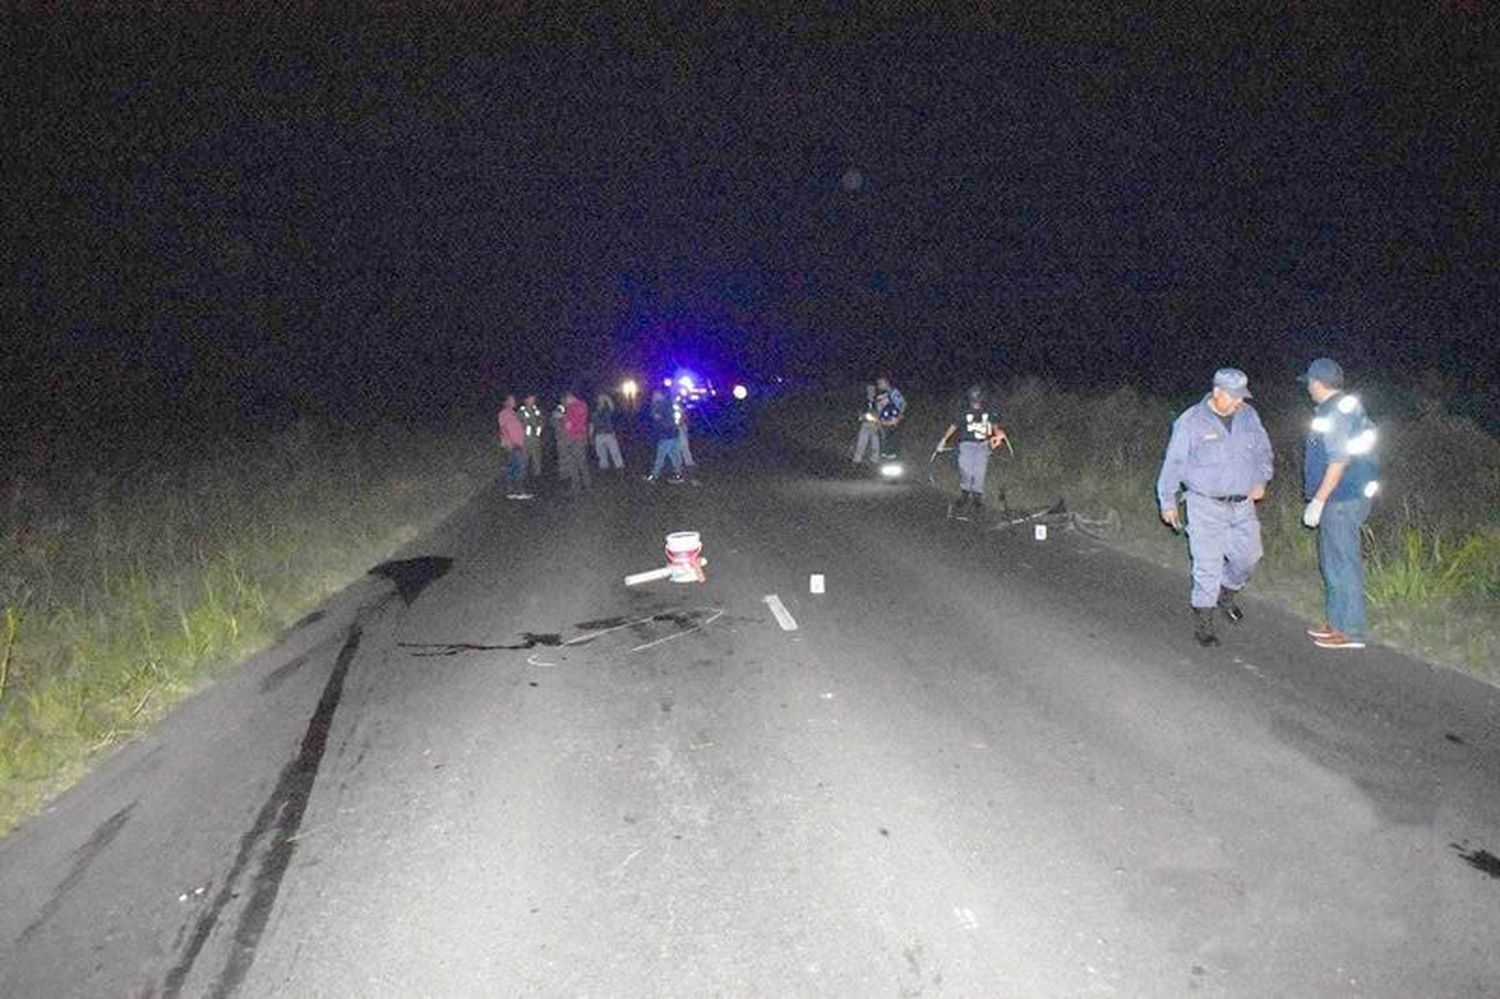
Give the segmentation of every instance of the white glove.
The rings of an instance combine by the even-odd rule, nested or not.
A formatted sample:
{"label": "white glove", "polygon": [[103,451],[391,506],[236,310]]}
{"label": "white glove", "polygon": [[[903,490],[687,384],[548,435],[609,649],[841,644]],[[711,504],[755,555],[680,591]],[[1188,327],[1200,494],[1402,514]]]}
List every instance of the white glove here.
{"label": "white glove", "polygon": [[1315,528],[1319,525],[1325,504],[1324,500],[1314,499],[1307,503],[1302,518],[1304,525],[1309,528]]}

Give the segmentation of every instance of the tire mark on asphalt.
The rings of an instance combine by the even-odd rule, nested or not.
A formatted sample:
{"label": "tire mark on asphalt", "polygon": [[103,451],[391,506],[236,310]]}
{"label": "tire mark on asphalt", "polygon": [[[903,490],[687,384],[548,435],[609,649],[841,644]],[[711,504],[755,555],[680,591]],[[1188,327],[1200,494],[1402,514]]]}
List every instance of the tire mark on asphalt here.
{"label": "tire mark on asphalt", "polygon": [[66,897],[78,884],[94,859],[107,848],[118,835],[136,806],[136,801],[112,814],[93,832],[87,841],[73,851],[74,861],[72,867],[59,883],[52,896],[32,923],[24,928],[16,943],[24,943],[41,927],[53,917]]}
{"label": "tire mark on asphalt", "polygon": [[351,626],[317,706],[307,726],[298,756],[288,763],[249,830],[243,836],[234,863],[207,912],[199,917],[183,957],[168,973],[162,987],[163,997],[178,997],[226,906],[239,895],[236,889],[257,848],[269,833],[272,838],[253,880],[250,897],[236,926],[228,959],[208,995],[225,998],[235,992],[248,972],[294,850],[296,837],[326,748],[332,721],[342,695],[344,682],[361,640],[359,624]]}

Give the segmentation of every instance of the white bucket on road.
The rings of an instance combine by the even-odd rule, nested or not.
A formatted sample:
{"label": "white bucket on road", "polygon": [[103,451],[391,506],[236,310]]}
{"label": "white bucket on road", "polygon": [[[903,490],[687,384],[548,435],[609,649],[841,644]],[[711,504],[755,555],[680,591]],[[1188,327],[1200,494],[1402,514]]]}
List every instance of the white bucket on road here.
{"label": "white bucket on road", "polygon": [[700,582],[705,578],[702,566],[702,541],[698,531],[683,531],[667,534],[665,551],[668,565],[672,570],[671,578],[673,582],[683,583]]}

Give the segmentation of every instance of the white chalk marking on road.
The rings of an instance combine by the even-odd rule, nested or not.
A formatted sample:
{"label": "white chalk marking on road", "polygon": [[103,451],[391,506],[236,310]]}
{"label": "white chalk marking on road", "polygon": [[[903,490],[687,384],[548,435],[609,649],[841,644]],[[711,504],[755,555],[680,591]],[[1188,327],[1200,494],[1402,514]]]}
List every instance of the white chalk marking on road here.
{"label": "white chalk marking on road", "polygon": [[648,624],[653,621],[653,617],[647,616],[622,623],[611,627],[589,632],[575,637],[564,642],[563,646],[573,646],[585,643],[605,634],[643,624]]}
{"label": "white chalk marking on road", "polygon": [[558,663],[548,662],[540,662],[536,660],[536,656],[540,653],[534,653],[526,659],[528,665],[536,667],[543,667],[548,668],[555,667]]}
{"label": "white chalk marking on road", "polygon": [[709,617],[690,628],[680,631],[657,640],[640,645],[632,649],[631,653],[640,652],[655,647],[705,628],[724,615],[724,609],[713,609],[713,614]]}
{"label": "white chalk marking on road", "polygon": [[794,631],[798,629],[797,623],[777,594],[770,594],[763,597],[763,601],[768,605],[781,628],[785,631]]}
{"label": "white chalk marking on road", "polygon": [[973,910],[967,908],[957,907],[953,910],[962,928],[973,931],[978,929],[978,920]]}

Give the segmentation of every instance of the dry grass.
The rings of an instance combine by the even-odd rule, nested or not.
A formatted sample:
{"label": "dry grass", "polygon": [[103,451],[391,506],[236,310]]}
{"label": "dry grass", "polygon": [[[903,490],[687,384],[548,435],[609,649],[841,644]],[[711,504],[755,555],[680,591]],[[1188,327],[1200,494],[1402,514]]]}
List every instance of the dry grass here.
{"label": "dry grass", "polygon": [[282,629],[452,510],[493,470],[488,438],[482,435],[435,438],[388,427],[349,436],[303,424],[272,440],[234,445],[182,467],[146,463],[109,476],[81,468],[51,467],[45,480],[9,480],[0,512],[0,602],[3,606],[0,671],[0,832],[78,776],[98,754],[145,728],[222,669],[270,642]]}

